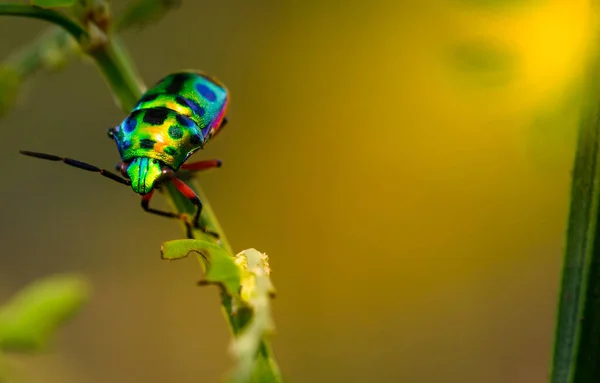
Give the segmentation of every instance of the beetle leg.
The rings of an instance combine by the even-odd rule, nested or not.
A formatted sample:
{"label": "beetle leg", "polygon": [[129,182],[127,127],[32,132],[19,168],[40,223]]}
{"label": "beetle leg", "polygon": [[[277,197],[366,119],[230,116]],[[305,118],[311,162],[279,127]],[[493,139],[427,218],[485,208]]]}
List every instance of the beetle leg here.
{"label": "beetle leg", "polygon": [[183,164],[180,168],[182,170],[193,171],[191,172],[205,170],[216,167],[221,167],[222,163],[222,161],[217,159],[212,159],[214,160],[204,160],[191,163],[187,164]]}
{"label": "beetle leg", "polygon": [[[218,239],[219,238],[219,234],[209,230],[205,227],[201,226],[199,222],[202,209],[202,202],[198,196],[190,187],[180,180],[174,177],[171,181],[176,188],[197,207],[192,221],[193,227],[198,229],[209,235],[210,235]],[[188,227],[188,233],[191,233],[191,227]]]}
{"label": "beetle leg", "polygon": [[175,218],[183,220],[186,226],[186,233],[188,238],[193,239],[192,226],[187,218],[184,214],[180,214],[172,212],[156,209],[149,207],[150,200],[152,199],[154,193],[154,189],[151,192],[142,196],[141,205],[143,209],[147,212],[161,216],[171,218]]}

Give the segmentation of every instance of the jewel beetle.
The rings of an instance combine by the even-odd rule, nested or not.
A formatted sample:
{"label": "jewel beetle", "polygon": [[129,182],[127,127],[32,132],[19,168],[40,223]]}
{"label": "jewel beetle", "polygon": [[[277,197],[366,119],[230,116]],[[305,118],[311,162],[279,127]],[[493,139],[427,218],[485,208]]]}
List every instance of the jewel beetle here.
{"label": "jewel beetle", "polygon": [[[24,155],[52,161],[60,161],[80,169],[98,173],[116,182],[130,186],[133,191],[141,196],[141,206],[147,212],[166,217],[181,219],[186,223],[187,238],[193,238],[193,227],[218,238],[218,234],[203,227],[199,223],[202,210],[202,202],[196,193],[181,179],[184,172],[194,172],[221,166],[221,161],[216,159],[185,163],[194,152],[200,149],[226,125],[227,121],[226,115],[230,98],[228,89],[218,80],[200,71],[182,71],[165,76],[151,88],[145,92],[131,112],[118,126],[108,129],[108,136],[116,143],[121,159],[116,168],[120,171],[121,176],[87,163],[72,159],[49,154],[29,151],[19,151]],[[197,208],[191,222],[187,215],[155,209],[149,205],[156,189],[166,182],[170,182]]]}

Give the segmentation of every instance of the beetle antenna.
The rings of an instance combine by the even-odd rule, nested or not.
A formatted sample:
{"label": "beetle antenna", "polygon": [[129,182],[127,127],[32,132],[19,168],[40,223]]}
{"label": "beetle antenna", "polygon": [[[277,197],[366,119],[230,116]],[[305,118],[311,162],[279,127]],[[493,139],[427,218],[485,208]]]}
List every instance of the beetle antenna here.
{"label": "beetle antenna", "polygon": [[121,177],[104,169],[99,168],[93,165],[76,160],[72,159],[49,154],[27,151],[20,151],[21,154],[32,157],[42,159],[53,161],[61,161],[71,166],[81,169],[93,172],[99,173],[105,177],[112,180],[125,185],[130,185],[131,181]]}

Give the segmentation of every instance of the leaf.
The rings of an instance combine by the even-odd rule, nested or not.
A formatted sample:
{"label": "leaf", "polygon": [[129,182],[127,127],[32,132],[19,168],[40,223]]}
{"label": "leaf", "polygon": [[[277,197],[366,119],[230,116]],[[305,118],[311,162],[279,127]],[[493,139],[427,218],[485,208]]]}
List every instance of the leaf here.
{"label": "leaf", "polygon": [[600,381],[600,370],[597,362],[600,358],[600,343],[597,338],[600,333],[600,245],[600,232],[598,224],[600,202],[600,159],[599,155],[600,133],[600,69],[600,52],[596,49],[588,62],[585,95],[582,105],[575,159],[572,175],[570,209],[564,251],[562,278],[555,334],[553,358],[549,382],[557,383],[561,382],[583,383]]}
{"label": "leaf", "polygon": [[88,299],[90,292],[90,288],[87,281],[81,277],[75,276],[55,276],[35,282],[20,292],[7,304],[0,308],[0,350],[28,352],[38,351],[44,348],[49,339],[58,327],[72,317]]}
{"label": "leaf", "polygon": [[162,258],[168,260],[175,260],[187,257],[190,253],[194,252],[198,254],[198,259],[204,267],[205,273],[205,279],[207,282],[221,284],[231,296],[237,296],[241,285],[241,275],[239,266],[234,262],[234,258],[227,253],[223,248],[210,242],[190,239],[181,239],[163,243],[161,250]]}
{"label": "leaf", "polygon": [[76,0],[30,0],[30,3],[35,6],[46,8],[57,7],[66,7],[74,5],[75,1]]}

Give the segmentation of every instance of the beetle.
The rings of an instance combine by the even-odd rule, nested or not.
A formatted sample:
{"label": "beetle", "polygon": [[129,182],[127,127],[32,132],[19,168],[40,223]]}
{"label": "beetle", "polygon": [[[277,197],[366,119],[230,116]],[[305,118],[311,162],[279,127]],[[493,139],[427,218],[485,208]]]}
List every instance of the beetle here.
{"label": "beetle", "polygon": [[[202,211],[202,203],[196,192],[181,180],[182,172],[195,172],[221,166],[221,161],[217,159],[186,163],[187,159],[195,152],[200,149],[226,125],[229,100],[229,91],[220,81],[200,71],[181,71],[166,76],[145,92],[131,112],[118,126],[108,129],[108,136],[116,143],[121,159],[116,168],[120,171],[121,176],[90,164],[73,159],[50,154],[28,151],[19,151],[24,155],[52,161],[60,161],[80,169],[99,173],[109,179],[128,186],[136,193],[141,195],[141,207],[147,212],[161,216],[180,219],[185,222],[187,238],[193,238],[193,229],[196,228],[218,239],[219,235],[200,225],[200,215]],[[187,215],[151,208],[150,202],[156,189],[166,182],[171,182],[195,207],[195,213],[191,221]]]}

